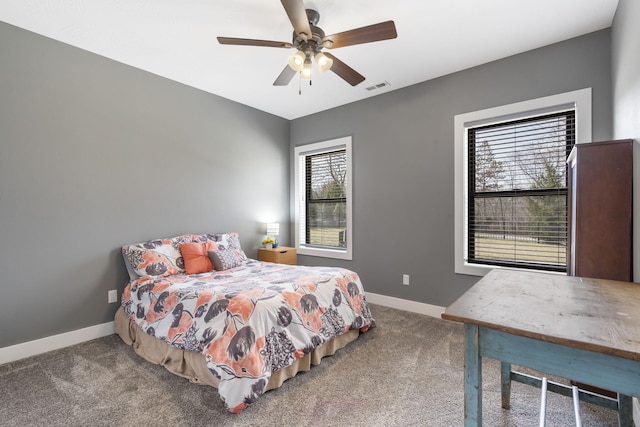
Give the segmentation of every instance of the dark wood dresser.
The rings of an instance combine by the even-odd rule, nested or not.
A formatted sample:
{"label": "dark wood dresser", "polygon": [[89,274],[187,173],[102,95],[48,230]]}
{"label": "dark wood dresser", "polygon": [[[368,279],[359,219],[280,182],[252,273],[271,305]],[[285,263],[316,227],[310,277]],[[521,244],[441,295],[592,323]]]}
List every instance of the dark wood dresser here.
{"label": "dark wood dresser", "polygon": [[568,226],[567,275],[625,281],[633,281],[632,254],[632,222],[633,140],[618,140],[575,145],[568,159]]}

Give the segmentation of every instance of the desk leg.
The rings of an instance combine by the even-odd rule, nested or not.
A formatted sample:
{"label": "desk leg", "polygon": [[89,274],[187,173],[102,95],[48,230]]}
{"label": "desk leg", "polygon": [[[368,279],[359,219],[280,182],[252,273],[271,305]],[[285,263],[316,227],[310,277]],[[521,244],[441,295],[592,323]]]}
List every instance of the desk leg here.
{"label": "desk leg", "polygon": [[502,408],[507,409],[511,408],[510,407],[511,379],[511,363],[501,362],[501,390],[502,404]]}
{"label": "desk leg", "polygon": [[620,427],[632,427],[634,426],[632,410],[632,397],[626,395],[618,394],[618,418]]}
{"label": "desk leg", "polygon": [[478,325],[465,324],[465,402],[464,407],[465,427],[482,427],[482,364],[479,348]]}

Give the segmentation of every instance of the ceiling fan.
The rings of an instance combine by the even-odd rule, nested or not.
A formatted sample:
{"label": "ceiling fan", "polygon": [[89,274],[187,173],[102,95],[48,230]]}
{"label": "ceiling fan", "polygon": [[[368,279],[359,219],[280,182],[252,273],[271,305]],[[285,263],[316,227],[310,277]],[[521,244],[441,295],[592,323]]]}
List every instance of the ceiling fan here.
{"label": "ceiling fan", "polygon": [[283,86],[288,85],[297,72],[301,77],[311,80],[313,57],[321,73],[330,70],[354,87],[366,78],[331,54],[321,51],[325,48],[330,49],[396,38],[397,34],[394,21],[387,21],[326,36],[323,30],[316,26],[320,16],[318,12],[312,9],[305,9],[303,0],[280,0],[294,28],[293,39],[292,43],[264,40],[223,37],[217,37],[219,44],[272,47],[283,48],[294,48],[298,51],[289,59],[288,63],[272,85]]}

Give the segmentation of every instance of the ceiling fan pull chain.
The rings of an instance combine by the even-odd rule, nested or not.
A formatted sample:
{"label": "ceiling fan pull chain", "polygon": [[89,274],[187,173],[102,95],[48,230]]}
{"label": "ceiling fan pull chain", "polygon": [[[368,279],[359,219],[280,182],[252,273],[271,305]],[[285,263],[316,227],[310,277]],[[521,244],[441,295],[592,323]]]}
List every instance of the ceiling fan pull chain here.
{"label": "ceiling fan pull chain", "polygon": [[302,80],[301,73],[299,73],[299,94],[300,96],[302,92],[301,89],[302,86],[301,85]]}

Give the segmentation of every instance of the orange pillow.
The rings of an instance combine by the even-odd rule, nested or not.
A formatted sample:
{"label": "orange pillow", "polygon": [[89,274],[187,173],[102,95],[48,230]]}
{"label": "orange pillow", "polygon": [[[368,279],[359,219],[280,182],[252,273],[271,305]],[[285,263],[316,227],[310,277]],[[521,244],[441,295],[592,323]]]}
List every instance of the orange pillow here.
{"label": "orange pillow", "polygon": [[186,274],[195,274],[213,271],[214,267],[208,255],[208,251],[217,251],[217,246],[212,242],[199,243],[197,242],[190,243],[181,244],[180,247],[185,267]]}

